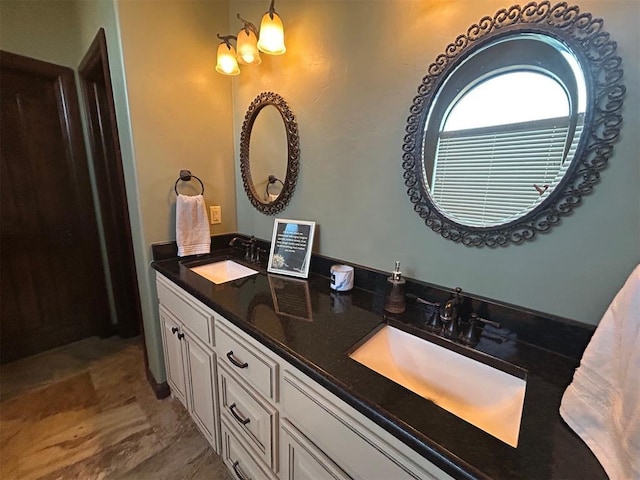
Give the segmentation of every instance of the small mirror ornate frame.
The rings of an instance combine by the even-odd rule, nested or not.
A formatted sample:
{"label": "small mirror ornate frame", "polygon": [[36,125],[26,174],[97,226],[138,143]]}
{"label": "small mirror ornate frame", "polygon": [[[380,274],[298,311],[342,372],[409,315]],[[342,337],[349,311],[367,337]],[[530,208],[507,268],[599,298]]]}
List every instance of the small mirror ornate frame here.
{"label": "small mirror ornate frame", "polygon": [[[248,107],[241,130],[240,147],[240,167],[244,188],[250,201],[256,209],[267,215],[274,215],[280,212],[287,206],[294,192],[298,176],[300,151],[298,129],[295,117],[284,98],[274,92],[261,92]],[[279,154],[281,158],[271,159],[279,163],[286,163],[286,173],[283,179],[273,175],[264,175],[263,179],[256,178],[252,173],[252,163],[259,160],[250,158],[250,146],[252,131],[259,113],[269,106],[273,106],[278,112],[284,124],[287,151]],[[274,195],[269,188],[273,184],[281,189]],[[255,186],[260,184],[265,186],[265,191],[258,191]],[[254,164],[254,171],[260,172],[262,166]],[[282,139],[273,139],[277,141]]]}
{"label": "small mirror ornate frame", "polygon": [[582,196],[591,192],[610,156],[622,122],[621,109],[625,92],[621,57],[616,55],[617,45],[603,29],[604,21],[563,2],[553,6],[547,1],[512,6],[482,19],[456,38],[429,67],[410,108],[403,148],[404,177],[408,195],[416,211],[429,227],[447,239],[469,246],[504,246],[532,240],[537,233],[547,232],[581,203]]}

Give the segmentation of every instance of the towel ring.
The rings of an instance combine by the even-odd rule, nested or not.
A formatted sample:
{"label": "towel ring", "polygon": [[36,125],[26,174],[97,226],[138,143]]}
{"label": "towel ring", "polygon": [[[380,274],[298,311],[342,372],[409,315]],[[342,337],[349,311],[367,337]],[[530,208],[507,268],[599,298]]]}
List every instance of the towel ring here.
{"label": "towel ring", "polygon": [[189,181],[193,178],[197,180],[200,183],[202,191],[201,193],[203,196],[204,192],[204,186],[202,181],[196,176],[191,174],[192,173],[188,170],[181,170],[178,178],[175,183],[174,188],[176,195],[178,195],[177,186],[179,181]]}
{"label": "towel ring", "polygon": [[268,180],[268,182],[266,186],[266,191],[267,199],[270,194],[269,191],[269,186],[275,183],[276,182],[280,182],[284,188],[284,183],[279,179],[273,175],[269,175]]}

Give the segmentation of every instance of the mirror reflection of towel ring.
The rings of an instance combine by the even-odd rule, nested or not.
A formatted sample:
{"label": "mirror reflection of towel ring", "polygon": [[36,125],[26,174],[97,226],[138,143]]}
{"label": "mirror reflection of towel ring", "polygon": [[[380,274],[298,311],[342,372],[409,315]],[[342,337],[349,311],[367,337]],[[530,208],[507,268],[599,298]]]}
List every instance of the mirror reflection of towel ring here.
{"label": "mirror reflection of towel ring", "polygon": [[268,180],[266,187],[266,198],[269,198],[270,194],[269,190],[269,186],[277,182],[279,182],[282,186],[284,189],[284,184],[282,180],[279,179],[273,175],[269,175]]}
{"label": "mirror reflection of towel ring", "polygon": [[181,170],[179,176],[174,185],[174,190],[177,196],[178,194],[177,186],[179,182],[179,181],[183,181],[187,182],[191,180],[193,178],[197,180],[200,184],[201,188],[201,195],[205,194],[204,193],[204,186],[202,181],[196,176],[191,174],[192,173],[188,170]]}

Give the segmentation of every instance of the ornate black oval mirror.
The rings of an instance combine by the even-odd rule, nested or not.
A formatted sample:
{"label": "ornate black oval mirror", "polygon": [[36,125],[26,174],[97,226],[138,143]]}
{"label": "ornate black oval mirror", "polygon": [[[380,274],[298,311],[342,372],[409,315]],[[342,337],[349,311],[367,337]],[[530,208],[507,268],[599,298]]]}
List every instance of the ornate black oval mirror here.
{"label": "ornate black oval mirror", "polygon": [[603,29],[603,21],[564,3],[553,6],[547,1],[499,10],[493,17],[484,17],[456,39],[429,67],[411,107],[403,147],[404,178],[413,207],[429,227],[445,238],[471,246],[498,246],[534,239],[536,233],[547,231],[580,204],[582,196],[590,192],[611,155],[613,143],[618,137],[622,120],[620,112],[626,88],[621,84],[622,73],[620,56],[616,56],[616,44]]}
{"label": "ornate black oval mirror", "polygon": [[263,92],[256,97],[247,109],[242,127],[240,143],[240,166],[244,187],[249,199],[256,209],[268,215],[274,215],[283,210],[289,202],[295,188],[299,169],[299,141],[297,124],[293,113],[283,98],[278,94],[271,92]]}

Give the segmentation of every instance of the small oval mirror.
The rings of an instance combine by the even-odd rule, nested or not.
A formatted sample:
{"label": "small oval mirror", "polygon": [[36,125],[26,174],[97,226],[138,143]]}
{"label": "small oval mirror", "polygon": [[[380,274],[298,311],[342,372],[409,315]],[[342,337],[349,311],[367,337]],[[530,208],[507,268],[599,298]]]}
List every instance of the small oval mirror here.
{"label": "small oval mirror", "polygon": [[256,97],[247,110],[242,128],[240,146],[240,164],[244,187],[249,199],[256,209],[268,215],[273,215],[283,210],[289,202],[295,188],[299,166],[299,144],[297,124],[294,115],[285,101],[281,96],[272,92],[263,92]]}

